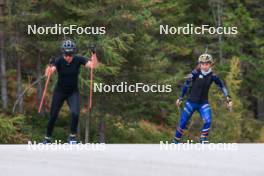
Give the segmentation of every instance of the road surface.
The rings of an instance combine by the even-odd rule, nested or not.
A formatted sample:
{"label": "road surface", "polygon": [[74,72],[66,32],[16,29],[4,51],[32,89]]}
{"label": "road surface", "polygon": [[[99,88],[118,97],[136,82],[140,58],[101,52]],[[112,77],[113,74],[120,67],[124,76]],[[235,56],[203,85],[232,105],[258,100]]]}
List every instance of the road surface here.
{"label": "road surface", "polygon": [[[175,150],[175,146],[165,149],[158,144],[106,144],[96,148],[91,147],[83,149],[56,149],[30,148],[29,145],[0,145],[0,176],[45,176],[49,175],[56,176],[86,176],[90,175],[99,176],[139,176],[137,175],[152,176],[158,175],[165,176],[169,175],[178,176],[193,175],[197,176],[201,175],[206,176],[264,176],[264,144],[236,144],[235,148],[229,151],[223,150],[211,150],[207,148],[202,150],[192,149],[185,149]],[[202,144],[193,144],[197,146]]]}

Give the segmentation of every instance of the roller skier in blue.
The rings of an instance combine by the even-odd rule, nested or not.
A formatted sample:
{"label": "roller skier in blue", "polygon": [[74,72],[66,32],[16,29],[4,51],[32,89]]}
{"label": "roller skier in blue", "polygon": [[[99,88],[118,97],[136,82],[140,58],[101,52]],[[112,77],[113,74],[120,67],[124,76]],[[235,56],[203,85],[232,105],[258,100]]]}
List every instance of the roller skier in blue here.
{"label": "roller skier in blue", "polygon": [[176,104],[179,108],[184,97],[188,90],[191,84],[192,86],[190,89],[190,94],[186,103],[184,107],[181,112],[180,121],[176,130],[175,136],[172,142],[175,143],[179,143],[184,133],[187,129],[187,125],[194,112],[198,111],[204,123],[201,132],[200,139],[200,143],[209,143],[208,138],[211,125],[212,116],[212,112],[211,107],[208,100],[208,94],[210,87],[213,82],[220,88],[226,98],[227,106],[230,110],[232,107],[232,102],[231,98],[228,93],[227,89],[222,80],[212,71],[212,67],[214,63],[211,55],[206,53],[201,55],[198,60],[198,67],[189,74],[182,88],[181,94],[179,98],[177,99]]}

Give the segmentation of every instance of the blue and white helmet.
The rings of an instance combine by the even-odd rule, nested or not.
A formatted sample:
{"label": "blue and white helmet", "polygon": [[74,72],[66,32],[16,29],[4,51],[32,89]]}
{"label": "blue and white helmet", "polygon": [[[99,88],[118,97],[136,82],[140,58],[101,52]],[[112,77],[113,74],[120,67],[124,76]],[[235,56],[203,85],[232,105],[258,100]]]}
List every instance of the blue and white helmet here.
{"label": "blue and white helmet", "polygon": [[61,49],[63,54],[74,54],[76,51],[76,46],[74,42],[70,40],[66,40],[62,42],[62,44]]}

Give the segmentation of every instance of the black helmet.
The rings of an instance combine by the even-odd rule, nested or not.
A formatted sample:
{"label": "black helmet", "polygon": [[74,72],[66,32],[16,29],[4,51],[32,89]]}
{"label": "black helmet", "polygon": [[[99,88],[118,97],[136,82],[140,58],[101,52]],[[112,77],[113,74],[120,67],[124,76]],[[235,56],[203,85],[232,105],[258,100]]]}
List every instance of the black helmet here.
{"label": "black helmet", "polygon": [[61,47],[63,55],[64,54],[74,54],[76,50],[76,46],[74,42],[70,40],[66,40],[62,42],[62,46]]}

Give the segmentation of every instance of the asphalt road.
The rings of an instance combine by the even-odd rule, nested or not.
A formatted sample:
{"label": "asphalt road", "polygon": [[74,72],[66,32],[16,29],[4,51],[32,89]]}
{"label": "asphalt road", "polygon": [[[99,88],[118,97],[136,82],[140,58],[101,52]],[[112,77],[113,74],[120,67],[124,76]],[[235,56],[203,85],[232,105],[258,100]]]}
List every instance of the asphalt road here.
{"label": "asphalt road", "polygon": [[[0,176],[45,176],[49,175],[56,176],[86,176],[90,175],[101,176],[135,176],[142,175],[146,176],[163,175],[161,176],[171,175],[175,176],[180,175],[197,176],[201,175],[206,176],[255,176],[264,176],[264,144],[238,144],[230,150],[227,151],[222,149],[216,151],[212,149],[207,148],[199,150],[195,148],[189,149],[187,148],[175,149],[175,146],[171,146],[166,150],[157,144],[108,144],[97,147],[78,148],[52,148],[44,149],[40,147],[30,149],[28,145],[0,145]],[[193,146],[201,146],[199,143]]]}

